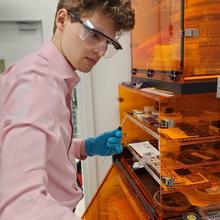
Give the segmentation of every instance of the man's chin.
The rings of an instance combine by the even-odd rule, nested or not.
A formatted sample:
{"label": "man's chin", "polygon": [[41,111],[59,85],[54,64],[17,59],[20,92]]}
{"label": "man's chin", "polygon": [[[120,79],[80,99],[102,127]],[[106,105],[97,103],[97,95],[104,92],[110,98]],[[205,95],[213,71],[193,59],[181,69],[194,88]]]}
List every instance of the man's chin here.
{"label": "man's chin", "polygon": [[89,73],[92,69],[93,67],[89,68],[78,68],[78,71],[85,73]]}

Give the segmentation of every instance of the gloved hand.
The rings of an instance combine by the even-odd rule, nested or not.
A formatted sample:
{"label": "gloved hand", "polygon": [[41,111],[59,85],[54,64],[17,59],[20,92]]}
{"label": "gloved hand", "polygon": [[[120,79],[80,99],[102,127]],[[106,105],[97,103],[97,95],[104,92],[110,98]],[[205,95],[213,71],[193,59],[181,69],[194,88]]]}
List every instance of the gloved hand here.
{"label": "gloved hand", "polygon": [[94,138],[88,138],[85,140],[85,144],[86,150],[87,155],[91,156],[95,155],[106,156],[110,155],[117,154],[121,153],[123,149],[121,144],[122,132],[121,130],[115,129],[115,130],[107,132],[104,133]]}

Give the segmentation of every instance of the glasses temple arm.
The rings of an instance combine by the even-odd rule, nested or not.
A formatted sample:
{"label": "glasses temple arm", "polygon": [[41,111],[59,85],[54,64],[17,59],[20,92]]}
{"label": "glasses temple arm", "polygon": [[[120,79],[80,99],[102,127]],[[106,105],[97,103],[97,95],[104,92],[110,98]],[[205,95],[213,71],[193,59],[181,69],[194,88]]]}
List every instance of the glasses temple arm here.
{"label": "glasses temple arm", "polygon": [[67,11],[68,13],[71,17],[76,19],[79,23],[83,24],[84,23],[77,14],[74,13],[70,11]]}

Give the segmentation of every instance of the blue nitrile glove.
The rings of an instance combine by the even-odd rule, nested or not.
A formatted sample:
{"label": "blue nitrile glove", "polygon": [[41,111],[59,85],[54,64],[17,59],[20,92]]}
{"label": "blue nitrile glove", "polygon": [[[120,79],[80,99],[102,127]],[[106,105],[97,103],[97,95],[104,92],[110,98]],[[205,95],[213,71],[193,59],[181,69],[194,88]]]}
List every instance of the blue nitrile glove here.
{"label": "blue nitrile glove", "polygon": [[121,144],[122,132],[121,130],[115,129],[115,130],[107,132],[104,133],[94,138],[88,138],[85,140],[85,144],[86,150],[87,155],[92,156],[94,155],[107,156],[121,153],[123,149]]}

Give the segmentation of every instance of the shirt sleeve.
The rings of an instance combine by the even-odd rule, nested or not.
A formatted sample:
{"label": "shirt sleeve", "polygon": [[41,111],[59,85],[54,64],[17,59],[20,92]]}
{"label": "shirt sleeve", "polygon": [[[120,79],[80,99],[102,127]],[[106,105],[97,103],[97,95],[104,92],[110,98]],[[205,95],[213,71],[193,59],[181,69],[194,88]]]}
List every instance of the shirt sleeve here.
{"label": "shirt sleeve", "polygon": [[56,108],[58,100],[55,88],[51,87],[51,82],[43,77],[35,74],[28,73],[27,75],[21,76],[15,82],[8,82],[1,86],[0,111],[0,203],[0,220],[23,220],[27,219],[44,220],[52,219],[55,220],[80,220],[71,210],[63,206],[50,195],[47,188],[48,181],[48,177],[46,169],[46,163],[50,156],[54,150],[55,142],[59,142],[59,134],[56,117]]}
{"label": "shirt sleeve", "polygon": [[85,141],[81,139],[74,139],[76,138],[72,139],[72,141],[70,151],[69,153],[73,155],[75,155],[76,158],[82,160],[86,159],[87,157],[87,156],[85,148]]}

